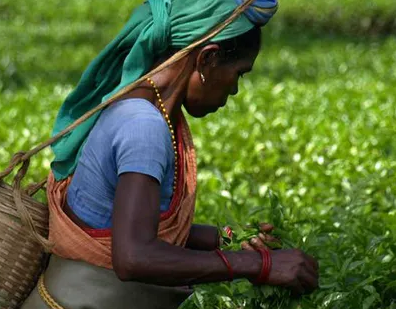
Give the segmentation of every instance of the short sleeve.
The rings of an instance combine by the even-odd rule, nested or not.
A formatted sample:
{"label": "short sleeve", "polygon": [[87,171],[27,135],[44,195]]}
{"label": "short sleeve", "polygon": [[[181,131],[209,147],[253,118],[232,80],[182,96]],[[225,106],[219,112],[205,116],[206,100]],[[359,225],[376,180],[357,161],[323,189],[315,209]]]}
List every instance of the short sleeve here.
{"label": "short sleeve", "polygon": [[117,169],[118,176],[124,173],[131,172],[141,173],[155,178],[161,184],[166,174],[167,169],[172,160],[172,146],[170,133],[165,121],[160,114],[150,114],[146,115],[141,115],[124,120],[117,127],[113,142],[113,153]]}

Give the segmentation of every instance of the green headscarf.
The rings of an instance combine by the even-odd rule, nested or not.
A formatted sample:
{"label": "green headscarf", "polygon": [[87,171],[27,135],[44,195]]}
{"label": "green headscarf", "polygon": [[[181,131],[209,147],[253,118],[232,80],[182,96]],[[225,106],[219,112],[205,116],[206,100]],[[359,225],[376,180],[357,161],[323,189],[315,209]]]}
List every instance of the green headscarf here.
{"label": "green headscarf", "polygon": [[[57,134],[87,112],[114,95],[123,88],[132,83],[148,72],[152,66],[154,59],[170,47],[179,48],[184,48],[203,36],[218,24],[225,20],[237,7],[235,0],[149,0],[134,10],[131,17],[121,32],[99,55],[87,68],[75,90],[67,97],[58,114],[52,135]],[[55,156],[51,166],[57,180],[65,179],[74,172],[84,144],[89,133],[100,115],[99,111],[52,146]],[[243,13],[242,15],[215,37],[211,41],[220,41],[241,35],[255,27]]]}

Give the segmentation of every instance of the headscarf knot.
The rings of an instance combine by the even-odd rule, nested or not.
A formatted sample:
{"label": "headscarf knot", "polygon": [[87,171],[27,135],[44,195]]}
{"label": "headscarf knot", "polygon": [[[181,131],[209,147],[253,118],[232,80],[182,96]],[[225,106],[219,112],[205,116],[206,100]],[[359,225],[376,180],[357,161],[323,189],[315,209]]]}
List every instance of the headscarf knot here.
{"label": "headscarf knot", "polygon": [[[259,26],[263,26],[268,23],[268,22],[276,12],[278,8],[278,0],[255,0],[244,12],[245,14],[252,23]],[[235,0],[238,5],[241,5],[246,0]]]}

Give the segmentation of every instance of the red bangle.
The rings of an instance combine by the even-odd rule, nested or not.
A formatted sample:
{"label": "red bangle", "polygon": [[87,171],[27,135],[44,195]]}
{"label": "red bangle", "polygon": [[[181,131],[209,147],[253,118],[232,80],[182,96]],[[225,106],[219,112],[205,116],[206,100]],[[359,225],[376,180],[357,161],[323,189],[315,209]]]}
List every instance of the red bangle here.
{"label": "red bangle", "polygon": [[[226,245],[230,244],[231,241],[233,236],[233,232],[231,228],[229,226],[225,226],[222,230],[222,231],[219,231],[218,236],[217,246],[218,248],[224,245],[225,243]],[[223,237],[223,231],[227,236]]]}
{"label": "red bangle", "polygon": [[262,265],[260,273],[258,277],[255,281],[255,283],[260,284],[266,283],[268,279],[272,264],[270,253],[268,249],[264,248],[258,248],[255,250],[260,253],[262,260]]}
{"label": "red bangle", "polygon": [[232,229],[228,226],[225,226],[223,229],[225,233],[226,233],[229,238],[232,238],[233,234],[233,233]]}
{"label": "red bangle", "polygon": [[226,266],[228,270],[229,277],[229,281],[232,281],[234,276],[233,274],[233,270],[231,266],[231,265],[228,260],[224,254],[220,249],[216,249],[215,251],[223,261]]}

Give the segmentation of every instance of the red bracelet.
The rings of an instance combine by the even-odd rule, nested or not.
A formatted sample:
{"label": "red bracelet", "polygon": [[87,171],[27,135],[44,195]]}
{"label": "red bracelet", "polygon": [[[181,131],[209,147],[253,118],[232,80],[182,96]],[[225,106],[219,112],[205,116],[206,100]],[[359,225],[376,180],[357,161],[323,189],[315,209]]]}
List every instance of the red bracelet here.
{"label": "red bracelet", "polygon": [[263,248],[257,248],[256,251],[258,251],[260,254],[262,258],[262,265],[260,273],[258,277],[255,281],[255,283],[260,284],[266,283],[268,279],[272,264],[270,253],[269,249]]}
{"label": "red bracelet", "polygon": [[[219,248],[225,244],[227,244],[228,245],[231,241],[233,236],[233,232],[231,228],[229,226],[225,226],[221,231],[219,231],[218,235],[217,248]],[[228,236],[223,237],[222,235],[222,230]]]}
{"label": "red bracelet", "polygon": [[231,266],[231,265],[228,260],[224,254],[220,249],[215,249],[216,252],[223,261],[226,266],[228,270],[229,276],[229,281],[232,281],[234,276],[233,274],[233,270]]}
{"label": "red bracelet", "polygon": [[226,233],[229,238],[232,238],[233,234],[233,233],[232,229],[228,226],[225,226],[223,229],[225,233]]}

